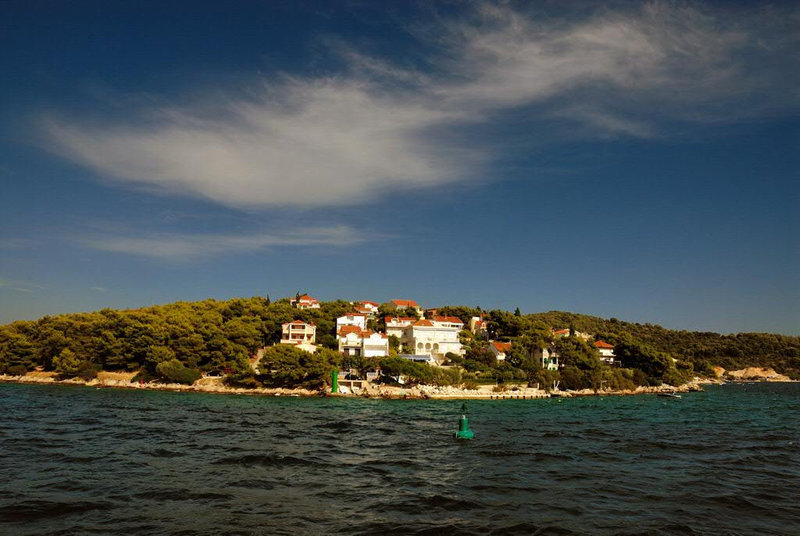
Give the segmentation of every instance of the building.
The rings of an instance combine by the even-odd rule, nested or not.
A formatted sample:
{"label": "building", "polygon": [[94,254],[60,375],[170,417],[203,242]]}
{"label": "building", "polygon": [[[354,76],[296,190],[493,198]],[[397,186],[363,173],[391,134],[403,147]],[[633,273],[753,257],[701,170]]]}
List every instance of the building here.
{"label": "building", "polygon": [[362,330],[357,327],[348,325],[339,330],[337,337],[339,345],[339,351],[350,356],[377,357],[388,355],[389,347],[388,336],[369,330]]}
{"label": "building", "polygon": [[319,301],[312,297],[307,294],[302,295],[291,298],[290,302],[293,307],[300,309],[319,309],[320,307]]}
{"label": "building", "polygon": [[548,347],[549,348],[537,348],[534,352],[533,357],[538,360],[541,367],[547,370],[558,370],[559,366],[559,356],[553,349]]}
{"label": "building", "polygon": [[490,352],[494,354],[498,362],[499,361],[503,361],[506,359],[507,355],[511,348],[511,342],[491,341],[489,347]]}
{"label": "building", "polygon": [[[463,350],[458,336],[463,327],[463,323],[458,317],[436,317],[432,319],[417,320],[404,328],[399,338],[406,353],[416,355],[427,355],[432,357],[439,363],[444,362],[448,353],[463,355]],[[389,332],[389,326],[387,322],[387,335]]]}
{"label": "building", "polygon": [[301,320],[293,321],[282,324],[282,337],[280,341],[281,344],[290,344],[295,345],[304,350],[313,353],[316,349],[315,343],[316,327],[313,323],[307,323]]}
{"label": "building", "polygon": [[410,317],[395,317],[385,316],[386,332],[387,336],[395,336],[399,339],[402,339],[405,333],[406,328],[412,325],[418,319]]}
{"label": "building", "polygon": [[[566,337],[570,336],[570,329],[562,329],[558,330],[551,330],[554,337]],[[575,331],[574,336],[582,339],[587,340],[591,338],[590,334],[583,332]]]}
{"label": "building", "polygon": [[398,299],[392,299],[387,304],[388,308],[392,310],[413,308],[420,318],[423,314],[423,310],[416,301],[412,300]]}
{"label": "building", "polygon": [[480,317],[476,316],[471,318],[469,322],[469,329],[473,334],[478,335],[487,335],[488,333],[486,322],[482,314]]}
{"label": "building", "polygon": [[361,330],[365,330],[366,328],[367,315],[362,313],[349,313],[336,319],[336,328],[337,334],[343,326],[358,326]]}
{"label": "building", "polygon": [[378,303],[369,301],[358,302],[356,308],[358,312],[365,312],[369,314],[374,315],[378,313],[379,305]]}
{"label": "building", "polygon": [[598,350],[600,355],[600,360],[609,365],[613,366],[615,362],[614,346],[602,340],[595,341],[595,346]]}

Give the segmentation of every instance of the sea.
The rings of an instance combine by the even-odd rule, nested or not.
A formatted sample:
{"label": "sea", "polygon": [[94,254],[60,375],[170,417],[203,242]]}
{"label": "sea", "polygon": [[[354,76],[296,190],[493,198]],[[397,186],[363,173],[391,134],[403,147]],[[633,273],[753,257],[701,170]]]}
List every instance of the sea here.
{"label": "sea", "polygon": [[469,401],[466,408],[474,440],[454,440],[463,401],[272,397],[203,394],[43,385],[0,384],[0,535],[145,534],[149,535],[272,534],[436,535],[440,534],[671,535],[675,534],[800,535],[800,384],[750,384],[713,386],[675,400],[651,395],[562,399]]}

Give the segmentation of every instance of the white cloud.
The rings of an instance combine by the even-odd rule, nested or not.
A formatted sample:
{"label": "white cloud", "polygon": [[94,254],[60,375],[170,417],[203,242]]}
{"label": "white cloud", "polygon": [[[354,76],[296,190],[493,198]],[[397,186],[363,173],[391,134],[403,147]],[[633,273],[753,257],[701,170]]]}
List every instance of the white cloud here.
{"label": "white cloud", "polygon": [[175,261],[182,261],[215,256],[223,253],[250,252],[272,247],[301,246],[351,246],[365,241],[364,235],[346,226],[299,228],[280,232],[248,234],[156,234],[149,236],[114,236],[110,235],[86,237],[79,240],[84,246],[105,251]]}
{"label": "white cloud", "polygon": [[538,19],[505,8],[483,7],[471,23],[451,23],[439,28],[430,61],[436,68],[430,73],[417,72],[341,47],[351,69],[337,78],[280,78],[265,84],[256,98],[229,98],[221,104],[142,109],[139,121],[95,124],[51,118],[43,122],[53,150],[109,179],[176,193],[196,195],[233,207],[358,205],[392,191],[426,188],[477,176],[492,157],[484,147],[501,145],[494,140],[456,140],[462,126],[491,121],[494,113],[538,105],[538,118],[566,117],[580,125],[579,135],[654,137],[662,120],[703,121],[734,118],[797,106],[797,96],[788,83],[776,84],[780,65],[791,67],[798,46],[796,37],[769,37],[769,31],[784,18],[797,18],[797,13],[711,11],[653,2],[635,11],[600,11],[579,21]]}

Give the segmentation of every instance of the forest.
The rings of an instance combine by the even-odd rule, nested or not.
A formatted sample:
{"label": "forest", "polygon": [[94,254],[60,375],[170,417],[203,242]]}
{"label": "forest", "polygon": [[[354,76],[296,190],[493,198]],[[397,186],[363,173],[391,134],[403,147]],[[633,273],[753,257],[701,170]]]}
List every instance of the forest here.
{"label": "forest", "polygon": [[[91,378],[101,371],[137,371],[142,379],[191,383],[204,374],[224,375],[229,384],[254,387],[264,385],[321,387],[334,366],[361,372],[380,369],[388,378],[405,375],[411,382],[467,386],[482,383],[525,382],[564,388],[627,388],[637,385],[679,384],[696,375],[711,375],[713,365],[731,370],[751,366],[767,366],[800,380],[800,337],[758,333],[727,335],[705,332],[675,331],[658,326],[556,311],[531,314],[457,306],[441,307],[437,313],[460,317],[467,325],[471,317],[483,314],[487,322],[488,335],[461,332],[465,356],[449,355],[451,367],[434,367],[398,358],[396,340],[387,358],[345,358],[336,351],[335,319],[353,310],[351,303],[341,300],[322,303],[320,309],[297,310],[285,299],[272,301],[267,297],[175,303],[129,310],[113,310],[46,316],[34,321],[17,321],[0,327],[0,374],[20,375],[35,369],[56,372],[62,376]],[[282,323],[297,319],[316,324],[318,351],[313,354],[275,344],[280,340]],[[551,329],[568,329],[612,343],[621,367],[603,365],[592,342],[574,336],[554,338]],[[532,352],[547,345],[559,351],[563,367],[557,371],[542,370]],[[505,362],[498,362],[488,350],[488,340],[512,341],[512,347]],[[250,367],[250,358],[261,348],[267,347],[257,370]],[[382,315],[370,326],[380,330]]]}

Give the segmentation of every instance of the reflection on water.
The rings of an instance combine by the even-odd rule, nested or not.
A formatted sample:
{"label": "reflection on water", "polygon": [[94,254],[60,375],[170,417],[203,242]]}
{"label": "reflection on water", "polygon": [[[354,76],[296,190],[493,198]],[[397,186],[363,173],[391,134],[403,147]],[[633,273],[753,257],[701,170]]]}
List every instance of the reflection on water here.
{"label": "reflection on water", "polygon": [[470,443],[452,440],[462,402],[273,398],[1,384],[0,397],[0,534],[128,533],[133,534],[307,534],[311,533],[384,534],[534,534],[682,534],[735,533],[787,534],[800,532],[800,384],[771,384],[715,387],[674,400],[649,396],[572,399],[477,401],[468,404],[476,439]]}

